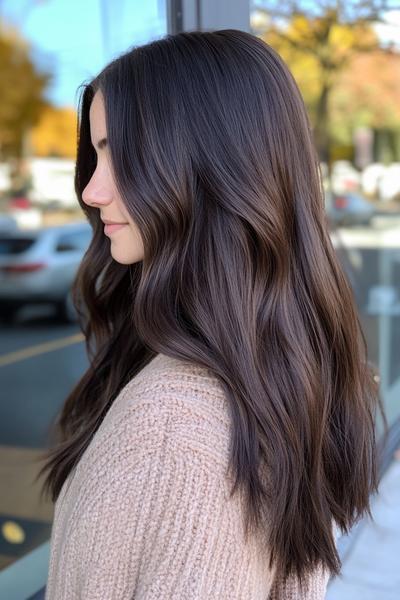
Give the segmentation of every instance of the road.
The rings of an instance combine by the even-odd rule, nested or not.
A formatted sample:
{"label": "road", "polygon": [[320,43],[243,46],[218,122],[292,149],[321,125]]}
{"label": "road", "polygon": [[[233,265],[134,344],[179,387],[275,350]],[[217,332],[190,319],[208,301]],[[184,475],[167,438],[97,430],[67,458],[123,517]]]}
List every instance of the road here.
{"label": "road", "polygon": [[42,450],[48,446],[47,432],[50,424],[58,412],[70,390],[87,367],[87,360],[82,336],[77,326],[59,324],[46,307],[35,309],[22,309],[20,317],[14,326],[3,325],[0,331],[0,473],[2,484],[2,493],[0,499],[0,523],[2,534],[0,538],[0,570],[49,538],[54,506],[50,501],[44,502],[39,499],[40,482],[34,483],[33,479],[40,465],[37,461]]}

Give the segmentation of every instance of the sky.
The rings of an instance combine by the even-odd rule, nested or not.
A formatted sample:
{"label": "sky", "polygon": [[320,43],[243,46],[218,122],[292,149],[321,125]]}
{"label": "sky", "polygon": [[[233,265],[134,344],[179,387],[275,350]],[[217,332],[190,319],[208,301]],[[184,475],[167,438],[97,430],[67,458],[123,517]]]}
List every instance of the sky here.
{"label": "sky", "polygon": [[140,45],[154,39],[161,37],[167,33],[165,0],[0,0],[0,19],[15,26],[32,45],[32,57],[39,69],[49,69],[55,74],[45,96],[57,106],[70,106],[77,109],[79,85],[96,74],[112,59],[132,46]]}

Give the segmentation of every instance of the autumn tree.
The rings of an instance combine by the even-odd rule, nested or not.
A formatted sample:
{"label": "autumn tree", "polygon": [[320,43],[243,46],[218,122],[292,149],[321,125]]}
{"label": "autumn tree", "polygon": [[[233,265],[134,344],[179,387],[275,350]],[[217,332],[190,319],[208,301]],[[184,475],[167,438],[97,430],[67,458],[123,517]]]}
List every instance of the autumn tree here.
{"label": "autumn tree", "polygon": [[26,133],[38,120],[42,112],[48,105],[44,93],[51,78],[51,74],[39,72],[31,57],[31,49],[27,43],[16,30],[10,27],[6,28],[0,24],[0,160],[11,160],[16,165],[15,169],[17,174],[23,158]]}
{"label": "autumn tree", "polygon": [[[336,140],[344,144],[349,143],[353,129],[360,127],[366,127],[379,131],[391,132],[394,140],[399,136],[400,128],[400,53],[393,50],[385,51],[379,49],[369,54],[361,54],[353,58],[349,66],[341,75],[332,96],[330,109],[331,135],[335,134]],[[398,154],[395,148],[394,155]]]}
{"label": "autumn tree", "polygon": [[77,115],[75,109],[49,106],[43,112],[38,122],[32,129],[30,135],[30,144],[32,152],[35,156],[46,157],[62,157],[76,159],[77,135]]}
{"label": "autumn tree", "polygon": [[277,50],[288,64],[299,84],[309,110],[314,130],[315,142],[320,158],[329,165],[330,131],[330,98],[339,77],[348,66],[355,55],[373,52],[379,48],[379,42],[371,26],[373,22],[381,21],[384,11],[391,8],[390,3],[384,0],[355,0],[351,1],[337,0],[322,0],[311,3],[306,0],[295,0],[287,2],[279,2],[275,0],[266,0],[257,9],[258,15],[263,14],[265,26],[256,31],[263,39]]}

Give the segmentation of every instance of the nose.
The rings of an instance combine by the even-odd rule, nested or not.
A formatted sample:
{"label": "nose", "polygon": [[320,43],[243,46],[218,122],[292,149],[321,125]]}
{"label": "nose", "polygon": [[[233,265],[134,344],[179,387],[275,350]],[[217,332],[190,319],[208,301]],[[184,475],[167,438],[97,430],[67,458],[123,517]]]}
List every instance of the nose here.
{"label": "nose", "polygon": [[82,199],[87,205],[92,206],[100,206],[109,204],[112,200],[112,193],[110,189],[104,183],[96,178],[94,174],[84,189],[82,193]]}

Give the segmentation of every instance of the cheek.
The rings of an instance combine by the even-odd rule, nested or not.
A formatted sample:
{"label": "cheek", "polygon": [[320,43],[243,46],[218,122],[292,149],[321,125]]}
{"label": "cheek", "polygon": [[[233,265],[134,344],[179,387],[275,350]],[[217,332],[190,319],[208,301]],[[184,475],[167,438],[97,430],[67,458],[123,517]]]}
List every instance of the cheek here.
{"label": "cheek", "polygon": [[131,221],[129,223],[129,232],[133,243],[138,246],[142,247],[142,241],[141,237],[140,232],[136,224]]}
{"label": "cheek", "polygon": [[115,235],[112,239],[112,241],[121,242],[128,248],[138,247],[142,247],[142,245],[140,233],[136,225],[128,218],[128,225]]}
{"label": "cheek", "polygon": [[130,240],[131,242],[139,245],[143,248],[142,239],[140,233],[139,227],[132,218],[127,211],[121,199],[116,190],[114,190],[114,194],[115,201],[118,207],[118,211],[122,218],[128,222],[129,226],[124,233]]}
{"label": "cheek", "polygon": [[129,231],[132,241],[132,246],[135,246],[138,251],[142,254],[144,251],[144,247],[141,235],[139,229],[136,224],[130,221],[129,227]]}

